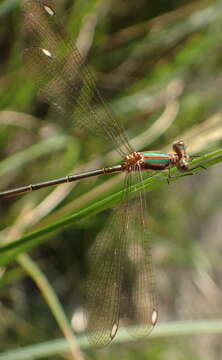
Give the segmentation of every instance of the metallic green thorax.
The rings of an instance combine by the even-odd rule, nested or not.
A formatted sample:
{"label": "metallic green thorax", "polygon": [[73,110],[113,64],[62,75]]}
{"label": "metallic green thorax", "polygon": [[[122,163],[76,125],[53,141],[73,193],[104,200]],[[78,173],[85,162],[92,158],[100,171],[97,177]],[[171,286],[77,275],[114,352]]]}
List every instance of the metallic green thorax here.
{"label": "metallic green thorax", "polygon": [[148,151],[146,152],[142,152],[142,153],[144,160],[144,164],[143,168],[145,169],[158,170],[162,170],[169,167],[171,163],[169,154],[155,151]]}

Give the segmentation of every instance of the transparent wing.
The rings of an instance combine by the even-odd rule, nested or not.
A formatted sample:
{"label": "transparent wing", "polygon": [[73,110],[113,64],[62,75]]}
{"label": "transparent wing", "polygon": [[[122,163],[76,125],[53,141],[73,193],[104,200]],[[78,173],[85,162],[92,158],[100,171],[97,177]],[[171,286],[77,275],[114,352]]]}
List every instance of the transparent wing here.
{"label": "transparent wing", "polygon": [[[89,276],[86,288],[86,320],[89,342],[94,346],[105,346],[113,339],[118,329],[121,320],[124,326],[135,325],[144,325],[140,327],[131,328],[130,332],[135,336],[141,337],[147,335],[156,323],[157,317],[157,308],[154,288],[154,284],[150,252],[148,239],[145,232],[145,225],[143,216],[145,207],[144,198],[142,194],[135,200],[129,200],[129,191],[132,185],[132,177],[137,177],[134,172],[126,175],[124,202],[114,210],[112,215],[108,221],[106,228],[98,236],[89,253]],[[136,174],[140,174],[137,170]]]}
{"label": "transparent wing", "polygon": [[83,128],[94,135],[101,136],[110,142],[119,152],[122,156],[133,151],[124,134],[122,126],[113,114],[111,110],[103,100],[97,87],[94,75],[84,63],[82,58],[77,48],[74,44],[66,35],[58,20],[54,9],[52,0],[26,0],[23,5],[24,21],[25,58],[33,72],[38,74],[37,79],[33,77],[42,90],[40,95],[55,108],[57,113],[59,112],[63,119],[69,119],[73,120],[74,125]]}
{"label": "transparent wing", "polygon": [[[127,226],[129,215],[127,210],[128,204],[124,202],[115,209],[114,209],[103,231],[100,232],[90,250],[88,258],[89,274],[86,285],[86,301],[85,303],[87,334],[90,344],[94,346],[105,346],[113,339],[119,326],[120,310],[120,302],[122,287],[122,283],[124,260],[126,253],[126,249],[127,235],[125,231]],[[126,182],[127,184],[130,178],[127,175]]]}
{"label": "transparent wing", "polygon": [[[148,214],[146,208],[145,192],[141,188],[138,198],[135,200],[128,200],[129,204],[129,220],[127,226],[127,239],[126,254],[124,264],[124,280],[122,286],[122,290],[120,316],[125,326],[127,326],[128,331],[135,337],[140,337],[147,336],[156,324],[158,313],[152,262],[150,243],[150,238],[148,233],[147,218]],[[131,183],[131,187],[139,186],[143,185],[142,173],[139,168],[136,168],[132,179],[135,183]]]}

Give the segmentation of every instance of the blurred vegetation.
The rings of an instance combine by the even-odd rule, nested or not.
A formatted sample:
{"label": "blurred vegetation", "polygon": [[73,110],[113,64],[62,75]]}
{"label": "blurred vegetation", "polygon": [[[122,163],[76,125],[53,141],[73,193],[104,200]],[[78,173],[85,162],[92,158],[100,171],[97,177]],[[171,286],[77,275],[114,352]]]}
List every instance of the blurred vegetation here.
{"label": "blurred vegetation", "polygon": [[[203,155],[221,149],[222,137],[222,117],[221,100],[222,78],[222,1],[204,1],[86,0],[60,0],[55,3],[68,32],[75,39],[97,77],[99,88],[123,124],[132,143],[136,149],[163,149],[171,152],[171,144],[175,139],[184,138],[190,153]],[[28,355],[28,345],[37,344],[35,358],[51,358],[47,343],[44,347],[41,343],[60,338],[65,332],[69,341],[73,340],[66,317],[75,324],[80,307],[81,280],[84,274],[84,255],[97,234],[103,227],[114,201],[109,196],[121,189],[119,176],[101,177],[32,193],[19,198],[0,200],[0,242],[4,246],[34,231],[42,231],[29,255],[19,254],[15,260],[8,252],[0,254],[1,263],[10,262],[7,267],[1,267],[0,290],[0,360],[9,358],[4,352],[14,349],[10,359],[34,358],[33,352]],[[222,319],[221,223],[222,219],[221,163],[193,175],[185,177],[168,185],[163,182],[156,188],[150,188],[148,195],[148,215],[159,307],[159,328],[165,321],[165,330],[160,337],[154,335],[140,343],[125,344],[126,340],[98,352],[87,350],[87,357],[97,359],[182,359],[219,359],[222,350],[221,334],[216,334],[216,327],[206,320]],[[20,7],[21,1],[7,0],[0,2],[0,185],[2,190],[48,179],[119,162],[118,157],[96,137],[80,133],[73,125],[47,117],[47,113],[33,94],[33,77],[23,66],[20,28],[22,20]],[[204,325],[193,335],[194,322],[190,323],[190,331],[180,334],[180,321],[206,319]],[[58,343],[51,343],[53,359],[61,358]],[[171,322],[178,320],[178,336],[171,337],[170,328]],[[57,221],[66,217],[74,219],[56,227]],[[57,230],[45,232],[47,226]],[[82,217],[77,215],[85,209]]]}

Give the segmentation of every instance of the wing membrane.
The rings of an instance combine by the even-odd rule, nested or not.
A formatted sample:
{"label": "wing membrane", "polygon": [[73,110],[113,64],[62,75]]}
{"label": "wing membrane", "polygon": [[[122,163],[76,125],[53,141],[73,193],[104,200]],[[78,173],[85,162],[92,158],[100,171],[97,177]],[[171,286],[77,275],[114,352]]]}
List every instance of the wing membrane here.
{"label": "wing membrane", "polygon": [[[120,302],[122,287],[122,278],[123,274],[124,258],[126,254],[126,248],[127,236],[125,232],[129,219],[129,215],[127,211],[127,203],[125,201],[115,209],[110,217],[106,226],[97,237],[95,242],[89,252],[89,275],[86,287],[86,313],[87,335],[90,343],[94,346],[105,346],[113,339],[119,326],[120,310]],[[129,180],[127,176],[126,183]]]}
{"label": "wing membrane", "polygon": [[126,175],[126,188],[124,196],[124,201],[113,212],[105,229],[98,236],[90,251],[89,258],[89,277],[86,289],[86,313],[87,327],[89,342],[94,346],[105,346],[112,340],[116,333],[120,323],[128,327],[130,325],[143,325],[129,328],[132,335],[136,337],[147,336],[155,324],[157,319],[157,308],[155,294],[154,283],[149,243],[145,229],[144,213],[145,207],[145,200],[141,191],[139,199],[133,200],[129,200],[129,192],[133,185],[132,178],[140,176],[137,170],[136,174],[132,173]]}
{"label": "wing membrane", "polygon": [[[128,330],[134,337],[140,337],[147,336],[154,326],[157,320],[157,304],[155,292],[155,284],[154,279],[149,237],[147,226],[147,216],[145,196],[144,190],[140,190],[138,198],[135,200],[130,200],[129,207],[130,218],[127,231],[127,250],[125,268],[125,276],[127,280],[123,286],[125,294],[125,303],[123,307],[121,316],[125,325],[133,325],[133,327],[129,327]],[[141,171],[137,169],[134,174],[135,179],[137,186],[143,184]]]}
{"label": "wing membrane", "polygon": [[34,69],[39,75],[36,81],[42,90],[40,95],[48,102],[61,114],[64,120],[69,119],[73,120],[74,125],[84,129],[93,134],[104,138],[114,145],[122,156],[133,151],[124,134],[122,126],[102,98],[96,84],[95,78],[92,72],[84,63],[82,57],[74,43],[68,38],[58,20],[54,9],[52,5],[54,1],[46,0],[26,0],[23,7],[24,15],[25,56],[30,68]]}

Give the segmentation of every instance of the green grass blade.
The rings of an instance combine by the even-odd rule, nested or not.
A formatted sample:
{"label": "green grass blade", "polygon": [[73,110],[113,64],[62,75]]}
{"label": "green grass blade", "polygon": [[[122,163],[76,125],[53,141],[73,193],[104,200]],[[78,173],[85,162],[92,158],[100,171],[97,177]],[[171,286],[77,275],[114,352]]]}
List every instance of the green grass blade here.
{"label": "green grass blade", "polygon": [[[211,334],[222,334],[222,319],[202,319],[200,320],[181,321],[176,322],[162,323],[158,324],[146,340],[147,344],[153,339],[160,339],[166,337],[174,337],[194,335]],[[65,339],[59,339],[50,341],[29,346],[0,354],[0,360],[25,360],[40,359],[48,357],[62,355],[68,351],[69,345]],[[126,329],[120,328],[117,335],[112,344],[121,344],[128,343],[133,340]],[[78,336],[78,342],[81,348],[87,349],[89,346],[84,336]]]}
{"label": "green grass blade", "polygon": [[[46,241],[46,236],[67,226],[73,224],[73,222],[78,221],[89,216],[91,216],[117,204],[121,201],[122,195],[122,190],[85,208],[59,220],[36,231],[26,235],[18,240],[1,247],[0,252],[2,255],[5,251],[6,254],[0,256],[0,266],[6,265],[14,259],[19,253],[27,251],[45,241]],[[203,171],[213,165],[222,161],[222,149],[204,155],[192,161],[192,166],[193,168],[192,173],[194,174],[199,171]],[[163,185],[167,185],[168,171],[164,171],[148,178],[144,182],[144,187],[146,192],[152,191]],[[178,180],[180,177],[187,176],[187,173],[181,174],[175,167],[171,172],[170,182]],[[138,184],[132,188],[132,197],[135,197],[140,188]],[[204,165],[204,168],[200,167]]]}

